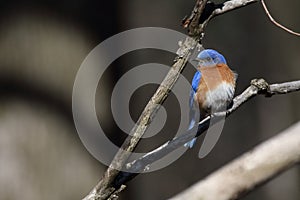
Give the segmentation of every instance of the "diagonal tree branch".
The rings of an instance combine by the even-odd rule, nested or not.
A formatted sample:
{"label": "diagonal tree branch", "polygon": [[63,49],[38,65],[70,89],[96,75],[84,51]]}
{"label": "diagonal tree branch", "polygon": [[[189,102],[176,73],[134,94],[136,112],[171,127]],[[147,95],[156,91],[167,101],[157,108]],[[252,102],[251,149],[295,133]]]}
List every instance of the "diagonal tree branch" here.
{"label": "diagonal tree branch", "polygon": [[[93,189],[84,199],[88,200],[101,199],[107,199],[119,188],[115,188],[112,184],[119,172],[119,171],[126,162],[131,152],[133,152],[141,138],[147,129],[156,113],[166,98],[179,77],[180,74],[186,65],[193,51],[199,44],[201,34],[196,34],[191,37],[187,37],[183,43],[177,51],[178,55],[175,59],[174,63],[170,70],[155,93],[147,104],[137,122],[124,142],[122,146],[115,156],[110,165],[104,174],[100,181]],[[199,18],[206,4],[207,0],[197,0],[194,10],[195,14],[191,19],[193,21],[198,18]],[[200,31],[194,31],[201,33],[203,29]],[[200,27],[191,27],[195,29]]]}
{"label": "diagonal tree branch", "polygon": [[193,52],[199,44],[204,33],[204,29],[212,17],[247,5],[258,0],[232,0],[225,3],[226,4],[225,9],[219,8],[214,12],[201,24],[199,24],[200,17],[206,6],[207,0],[196,0],[195,6],[189,19],[189,23],[185,23],[184,27],[188,28],[190,37],[186,38],[178,50],[178,55],[175,59],[175,61],[170,70],[161,84],[144,109],[134,128],[132,129],[130,134],[124,142],[122,146],[115,156],[113,160],[100,181],[84,199],[87,200],[94,200],[107,199],[119,189],[114,186],[115,180],[119,173],[119,171],[126,163],[131,152],[133,152],[141,138],[147,129],[153,118],[173,87]]}
{"label": "diagonal tree branch", "polygon": [[[187,142],[191,140],[192,138],[197,137],[203,133],[212,125],[218,122],[218,119],[223,119],[225,115],[227,117],[231,114],[243,104],[252,98],[258,95],[264,95],[267,97],[271,97],[272,95],[285,94],[292,92],[299,91],[300,89],[300,81],[295,81],[277,84],[273,84],[269,85],[264,79],[253,79],[250,86],[241,94],[234,98],[232,107],[225,112],[215,113],[211,116],[209,116],[200,122],[192,129],[180,136],[171,140],[140,158],[131,162],[126,165],[128,170],[136,172],[137,173],[121,172],[115,182],[116,187],[118,187],[130,180],[145,170],[146,170],[147,166],[169,154],[171,152],[183,146]],[[195,132],[198,129],[197,133],[195,137]]]}
{"label": "diagonal tree branch", "polygon": [[300,122],[297,123],[283,132],[261,144],[256,147],[215,172],[203,180],[197,183],[181,193],[170,199],[173,200],[183,200],[187,199],[192,200],[199,200],[197,199],[206,200],[229,200],[238,199],[254,189],[263,183],[267,181],[296,164],[300,162]]}

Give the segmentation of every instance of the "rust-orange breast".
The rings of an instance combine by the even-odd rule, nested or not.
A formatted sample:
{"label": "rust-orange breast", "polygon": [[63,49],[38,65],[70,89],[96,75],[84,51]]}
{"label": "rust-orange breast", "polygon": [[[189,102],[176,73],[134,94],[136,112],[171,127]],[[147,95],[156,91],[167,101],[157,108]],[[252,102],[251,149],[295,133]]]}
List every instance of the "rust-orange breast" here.
{"label": "rust-orange breast", "polygon": [[220,84],[226,82],[224,83],[232,84],[234,88],[235,82],[235,76],[231,69],[225,64],[218,64],[215,66],[211,67],[199,67],[199,69],[201,73],[201,79],[199,83],[199,86],[196,93],[196,100],[199,104],[200,108],[204,108],[205,106],[204,105],[206,101],[207,97],[206,93],[208,92],[206,91],[211,91],[217,88]]}

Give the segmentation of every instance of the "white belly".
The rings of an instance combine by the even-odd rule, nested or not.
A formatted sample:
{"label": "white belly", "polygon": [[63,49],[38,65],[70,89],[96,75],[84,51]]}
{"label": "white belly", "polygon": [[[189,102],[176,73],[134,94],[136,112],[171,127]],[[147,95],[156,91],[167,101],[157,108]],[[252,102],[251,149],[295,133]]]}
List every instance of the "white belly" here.
{"label": "white belly", "polygon": [[210,112],[223,111],[224,111],[228,108],[227,107],[232,100],[234,95],[235,88],[232,85],[225,82],[223,82],[223,83],[213,90],[206,93],[206,99],[204,103],[204,107],[208,108],[212,111]]}

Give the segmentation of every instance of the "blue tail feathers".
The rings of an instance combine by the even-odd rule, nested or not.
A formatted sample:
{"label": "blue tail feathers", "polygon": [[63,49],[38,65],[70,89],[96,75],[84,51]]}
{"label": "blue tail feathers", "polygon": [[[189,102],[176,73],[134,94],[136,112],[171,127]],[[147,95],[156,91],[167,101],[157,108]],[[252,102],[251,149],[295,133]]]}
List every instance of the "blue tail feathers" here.
{"label": "blue tail feathers", "polygon": [[191,148],[195,145],[196,141],[197,138],[193,138],[191,141],[184,144],[185,147]]}
{"label": "blue tail feathers", "polygon": [[[185,147],[191,148],[195,145],[196,141],[197,138],[193,138],[191,141],[184,144]],[[188,130],[191,130],[194,126],[196,123],[194,119],[192,118],[190,122]]]}

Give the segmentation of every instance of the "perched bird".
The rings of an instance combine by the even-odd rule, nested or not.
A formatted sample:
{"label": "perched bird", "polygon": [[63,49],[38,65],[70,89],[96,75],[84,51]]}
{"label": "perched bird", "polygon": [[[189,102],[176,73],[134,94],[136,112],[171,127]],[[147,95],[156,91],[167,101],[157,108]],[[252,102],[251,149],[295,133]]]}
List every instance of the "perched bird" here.
{"label": "perched bird", "polygon": [[[198,120],[200,114],[200,121],[206,117],[213,112],[222,111],[226,110],[232,101],[234,95],[236,82],[237,74],[232,71],[227,65],[227,63],[223,55],[212,49],[207,49],[200,52],[197,57],[198,64],[198,68],[193,78],[189,104],[190,108],[190,120],[189,129],[192,129]],[[184,145],[185,146],[191,148],[193,147],[196,141],[196,137],[194,139]]]}

